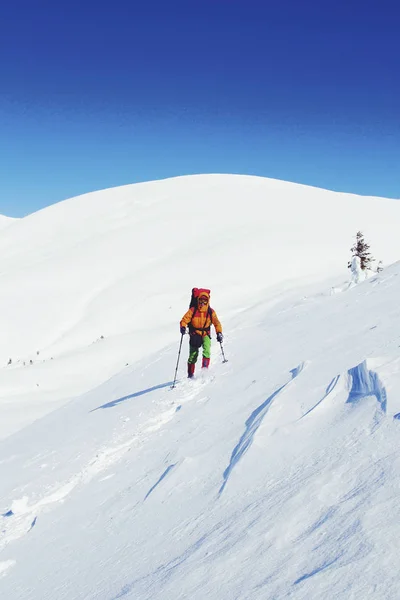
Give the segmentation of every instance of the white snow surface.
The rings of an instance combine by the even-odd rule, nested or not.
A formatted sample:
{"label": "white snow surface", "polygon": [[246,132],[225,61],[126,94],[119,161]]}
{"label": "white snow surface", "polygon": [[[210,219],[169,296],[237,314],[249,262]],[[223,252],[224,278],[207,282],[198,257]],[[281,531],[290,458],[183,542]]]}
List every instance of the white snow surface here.
{"label": "white snow surface", "polygon": [[4,229],[17,222],[19,220],[14,218],[3,215],[0,215],[0,230]]}
{"label": "white snow surface", "polygon": [[[1,293],[0,446],[0,597],[9,600],[174,600],[343,599],[398,599],[400,440],[400,262],[355,286],[349,286],[349,249],[358,230],[363,231],[375,257],[387,265],[400,259],[398,201],[358,197],[255,177],[207,175],[133,185],[74,198],[28,216],[0,232]],[[224,326],[227,363],[223,363],[214,337],[210,371],[197,370],[194,381],[186,380],[187,337],[183,345],[177,388],[170,390],[179,346],[179,325],[193,286],[211,287],[212,304]]]}

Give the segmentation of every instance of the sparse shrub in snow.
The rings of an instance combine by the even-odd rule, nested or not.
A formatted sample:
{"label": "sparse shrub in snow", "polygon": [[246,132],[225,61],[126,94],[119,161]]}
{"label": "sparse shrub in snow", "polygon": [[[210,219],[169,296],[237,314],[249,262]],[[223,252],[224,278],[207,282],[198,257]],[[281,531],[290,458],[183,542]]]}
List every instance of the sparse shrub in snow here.
{"label": "sparse shrub in snow", "polygon": [[[362,271],[366,271],[366,269],[371,269],[371,263],[375,260],[369,251],[370,247],[365,241],[363,233],[359,230],[356,235],[356,241],[351,250],[353,257],[358,257],[360,261],[360,267]],[[353,274],[353,259],[348,265]]]}

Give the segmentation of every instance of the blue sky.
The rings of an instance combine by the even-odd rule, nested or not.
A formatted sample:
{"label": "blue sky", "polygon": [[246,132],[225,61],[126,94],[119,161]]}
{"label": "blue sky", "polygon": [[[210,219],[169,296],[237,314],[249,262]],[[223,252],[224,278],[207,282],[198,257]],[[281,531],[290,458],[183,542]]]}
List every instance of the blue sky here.
{"label": "blue sky", "polygon": [[254,174],[351,192],[400,198],[400,47],[398,39],[400,8],[395,1],[248,0],[156,1],[137,2],[116,0],[108,3],[72,0],[68,2],[18,0],[1,4],[0,18],[0,213],[18,217],[65,198],[97,189],[184,174],[211,172]]}

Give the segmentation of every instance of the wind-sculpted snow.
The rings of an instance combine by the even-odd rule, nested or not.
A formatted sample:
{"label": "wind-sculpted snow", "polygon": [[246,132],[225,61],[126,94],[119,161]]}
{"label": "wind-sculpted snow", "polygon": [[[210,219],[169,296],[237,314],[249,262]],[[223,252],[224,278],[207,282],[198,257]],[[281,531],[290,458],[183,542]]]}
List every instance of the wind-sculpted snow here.
{"label": "wind-sculpted snow", "polygon": [[303,414],[301,418],[305,417],[317,408],[335,389],[339,381],[341,375],[337,375],[332,379],[330,383],[326,389],[324,396],[312,407],[305,413]]}
{"label": "wind-sculpted snow", "polygon": [[149,490],[146,494],[145,498],[143,499],[145,500],[150,496],[155,489],[163,480],[176,465],[176,462],[175,464],[169,465],[165,470],[160,477],[156,482]]}
{"label": "wind-sculpted snow", "polygon": [[338,562],[338,560],[342,557],[343,553],[341,551],[338,555],[333,558],[326,561],[314,569],[310,572],[303,575],[297,579],[294,583],[296,585],[314,576],[319,574],[333,565]]}
{"label": "wind-sculpted snow", "polygon": [[379,377],[378,374],[368,368],[366,360],[353,368],[349,369],[348,374],[351,380],[351,387],[347,401],[349,403],[355,404],[359,402],[364,398],[371,396],[375,396],[383,413],[386,413],[387,405],[387,395],[386,390]]}
{"label": "wind-sculpted snow", "polygon": [[266,399],[260,406],[255,409],[245,423],[245,430],[237,445],[235,447],[232,453],[229,465],[225,470],[223,474],[223,483],[220,488],[219,495],[223,492],[233,470],[243,456],[248,450],[252,444],[254,437],[263,421],[273,401],[287,386],[290,382],[300,374],[304,367],[304,363],[302,363],[290,371],[291,375],[291,380],[284,384]]}

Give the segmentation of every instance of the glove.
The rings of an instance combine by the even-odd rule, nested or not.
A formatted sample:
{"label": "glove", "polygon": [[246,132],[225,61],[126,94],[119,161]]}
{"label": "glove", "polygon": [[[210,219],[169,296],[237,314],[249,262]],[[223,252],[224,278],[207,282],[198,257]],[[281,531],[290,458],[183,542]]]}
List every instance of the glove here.
{"label": "glove", "polygon": [[181,325],[180,330],[181,335],[185,335],[186,331],[186,327],[182,326]]}
{"label": "glove", "polygon": [[217,341],[220,343],[222,343],[223,339],[223,335],[220,331],[218,334],[217,332]]}

